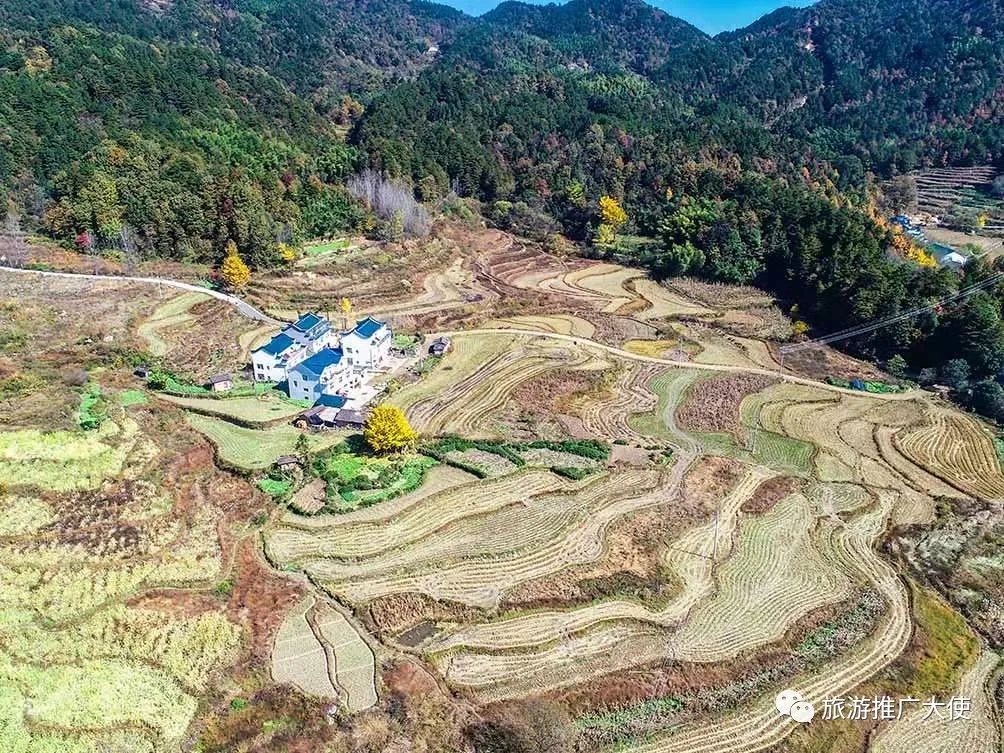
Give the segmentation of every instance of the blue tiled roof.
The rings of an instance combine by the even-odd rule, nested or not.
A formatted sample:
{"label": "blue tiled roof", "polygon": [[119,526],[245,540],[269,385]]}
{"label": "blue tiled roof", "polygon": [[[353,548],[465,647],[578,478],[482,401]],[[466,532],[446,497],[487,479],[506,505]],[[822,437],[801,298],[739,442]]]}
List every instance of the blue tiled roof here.
{"label": "blue tiled roof", "polygon": [[344,397],[339,395],[326,394],[322,394],[314,404],[314,406],[319,406],[331,408],[342,408],[348,400]]}
{"label": "blue tiled roof", "polygon": [[314,313],[308,313],[298,319],[292,326],[302,332],[307,332],[310,330],[322,321],[321,317]]}
{"label": "blue tiled roof", "polygon": [[318,376],[329,366],[339,363],[342,358],[342,351],[339,349],[326,348],[321,350],[317,353],[295,366],[293,370],[302,373],[308,373]]}
{"label": "blue tiled roof", "polygon": [[358,321],[355,328],[355,332],[362,338],[367,339],[371,337],[385,325],[383,323],[371,317],[366,317],[368,318]]}
{"label": "blue tiled roof", "polygon": [[256,350],[256,352],[263,351],[273,356],[277,356],[291,346],[294,342],[291,338],[284,334],[278,334],[267,343]]}

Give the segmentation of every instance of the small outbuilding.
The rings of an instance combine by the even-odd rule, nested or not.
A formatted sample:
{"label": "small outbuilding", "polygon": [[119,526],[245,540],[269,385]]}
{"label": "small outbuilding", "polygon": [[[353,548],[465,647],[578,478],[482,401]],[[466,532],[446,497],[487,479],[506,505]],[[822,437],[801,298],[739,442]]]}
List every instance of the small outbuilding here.
{"label": "small outbuilding", "polygon": [[452,341],[447,337],[438,337],[433,341],[429,347],[429,355],[440,357],[449,352],[452,346]]}
{"label": "small outbuilding", "polygon": [[150,369],[146,366],[142,366],[135,368],[133,375],[139,378],[145,380],[149,378],[150,374]]}
{"label": "small outbuilding", "polygon": [[364,413],[356,410],[341,409],[334,417],[334,427],[344,429],[362,429],[365,423],[366,417]]}
{"label": "small outbuilding", "polygon": [[233,379],[231,373],[221,373],[210,377],[206,384],[206,388],[214,392],[222,392],[227,391],[233,388]]}
{"label": "small outbuilding", "polygon": [[290,469],[300,465],[300,458],[294,455],[283,455],[276,459],[275,466],[281,470]]}

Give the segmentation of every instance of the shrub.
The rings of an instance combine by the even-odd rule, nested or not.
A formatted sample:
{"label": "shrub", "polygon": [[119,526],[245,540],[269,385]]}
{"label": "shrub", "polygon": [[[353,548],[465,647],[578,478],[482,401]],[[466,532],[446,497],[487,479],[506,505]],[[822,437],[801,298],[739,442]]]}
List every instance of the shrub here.
{"label": "shrub", "polygon": [[576,481],[581,480],[589,476],[593,471],[587,468],[564,466],[553,466],[550,470],[556,474]]}

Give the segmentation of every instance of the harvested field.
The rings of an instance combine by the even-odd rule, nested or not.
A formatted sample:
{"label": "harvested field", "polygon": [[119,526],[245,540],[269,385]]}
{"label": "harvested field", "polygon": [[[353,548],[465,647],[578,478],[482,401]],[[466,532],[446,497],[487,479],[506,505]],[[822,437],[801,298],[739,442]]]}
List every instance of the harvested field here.
{"label": "harvested field", "polygon": [[742,427],[740,423],[740,405],[747,396],[760,391],[775,383],[778,380],[759,375],[730,374],[722,376],[716,376],[694,383],[688,391],[686,399],[676,412],[676,419],[680,426],[688,430],[709,433],[725,433],[736,437],[740,434]]}
{"label": "harvested field", "polygon": [[309,597],[288,613],[277,634],[272,653],[271,673],[274,680],[279,683],[289,683],[308,694],[324,698],[336,698],[336,692],[329,676],[329,670],[324,648],[308,621],[307,614],[315,608],[315,600]]}
{"label": "harvested field", "polygon": [[271,673],[275,682],[292,684],[306,694],[326,699],[339,698],[351,714],[374,706],[377,701],[374,679],[375,659],[372,651],[349,620],[332,606],[308,596],[287,614],[276,636],[271,659]]}
{"label": "harvested field", "polygon": [[949,720],[940,713],[928,715],[925,709],[916,709],[905,718],[895,721],[879,734],[870,750],[874,753],[914,753],[921,750],[931,753],[993,753],[1000,750],[1000,733],[995,721],[994,702],[991,693],[991,677],[1001,660],[994,652],[984,649],[973,667],[964,675],[960,686],[955,693],[957,697],[971,699],[972,707],[965,719]]}
{"label": "harvested field", "polygon": [[573,315],[548,315],[532,316],[528,315],[501,319],[490,320],[483,325],[487,328],[494,328],[554,332],[558,334],[569,335],[586,338],[592,338],[595,333],[595,327],[591,322]]}
{"label": "harvested field", "polygon": [[[636,436],[662,439],[686,451],[695,451],[698,446],[694,439],[681,430],[676,423],[676,412],[684,396],[699,377],[698,373],[674,369],[664,370],[660,373],[654,369],[649,370],[647,388],[657,396],[653,410],[645,411],[646,404],[637,400],[633,401],[634,410],[627,423]],[[652,405],[652,401],[648,400],[648,405]]]}
{"label": "harvested field", "polygon": [[930,408],[927,413],[928,423],[923,427],[897,435],[895,439],[897,447],[916,464],[929,470],[947,483],[968,493],[991,499],[1004,499],[1004,477],[992,440],[977,420],[959,412],[940,408]]}
{"label": "harvested field", "polygon": [[[884,519],[893,503],[886,496],[873,511],[856,517],[852,525],[836,530],[832,539],[837,563],[870,582],[889,604],[889,611],[878,630],[865,642],[848,653],[814,671],[796,684],[796,689],[820,708],[823,697],[848,697],[856,686],[889,664],[907,645],[910,635],[910,613],[906,591],[893,569],[873,551],[872,544],[884,527]],[[697,750],[719,753],[738,751],[757,751],[781,742],[795,729],[796,723],[777,714],[772,693],[748,705],[744,705],[740,713],[723,715],[712,725],[701,723],[687,723],[670,732],[636,745],[632,749],[642,753],[688,753]]]}
{"label": "harvested field", "polygon": [[986,213],[988,217],[985,235],[997,235],[1004,230],[1004,212],[999,201],[989,195],[988,190],[997,173],[993,166],[975,166],[971,167],[952,167],[928,169],[915,174],[919,212],[939,218],[956,206]]}
{"label": "harvested field", "polygon": [[680,294],[665,286],[645,277],[638,277],[628,282],[628,287],[645,301],[649,305],[636,315],[643,320],[662,319],[680,316],[698,316],[710,313],[709,309],[693,299]]}
{"label": "harvested field", "polygon": [[166,300],[137,325],[136,334],[150,354],[163,358],[169,368],[179,373],[189,374],[197,382],[222,371],[234,371],[243,367],[247,357],[247,332],[260,332],[261,328],[253,325],[231,305],[202,293],[188,292],[179,294],[173,289],[166,288],[153,298],[165,296]]}
{"label": "harvested field", "polygon": [[759,308],[772,306],[774,302],[772,297],[763,290],[750,286],[741,286],[722,283],[711,283],[692,278],[673,278],[668,287],[686,297],[702,303],[710,308],[719,310]]}
{"label": "harvested field", "polygon": [[313,515],[320,511],[326,501],[326,484],[323,478],[316,478],[295,492],[291,499],[289,505],[292,510],[303,515]]}
{"label": "harvested field", "polygon": [[197,413],[254,424],[267,424],[288,419],[303,411],[303,408],[274,394],[268,393],[253,397],[215,398],[181,397],[159,393],[158,398]]}
{"label": "harvested field", "polygon": [[[641,439],[645,431],[635,423],[635,414],[663,403],[663,396],[654,394],[651,386],[654,375],[660,371],[659,366],[631,363],[620,363],[618,377],[609,388],[598,394],[588,394],[570,403],[569,411],[579,417],[585,430],[593,436],[617,440]],[[669,395],[668,400],[674,399]]]}
{"label": "harvested field", "polygon": [[224,420],[189,412],[185,418],[192,427],[204,435],[214,446],[220,460],[233,466],[251,470],[268,468],[280,456],[294,453],[297,440],[301,436],[306,436],[313,452],[330,447],[343,441],[345,436],[342,432],[329,431],[322,434],[308,434],[290,426],[284,425],[263,429],[253,429],[242,427]]}
{"label": "harvested field", "polygon": [[137,333],[146,343],[150,353],[155,356],[164,356],[172,350],[173,344],[167,337],[167,330],[187,328],[195,321],[195,316],[190,311],[194,305],[212,300],[210,296],[200,293],[188,292],[177,295],[159,306],[153,312],[138,328]]}
{"label": "harvested field", "polygon": [[480,470],[488,477],[502,476],[515,471],[518,466],[513,461],[494,453],[475,448],[462,451],[454,451],[446,454],[446,458],[451,462],[461,464],[461,466]]}
{"label": "harvested field", "polygon": [[346,617],[331,607],[321,605],[316,614],[317,630],[329,649],[333,662],[333,670],[338,688],[343,692],[345,706],[351,714],[374,706],[378,700],[375,687],[375,658],[373,652]]}
{"label": "harvested field", "polygon": [[676,654],[690,661],[711,662],[733,657],[742,651],[778,640],[789,626],[814,610],[848,597],[852,586],[843,572],[830,566],[826,558],[827,540],[815,533],[816,520],[809,504],[802,496],[794,495],[779,503],[769,512],[746,521],[740,527],[735,553],[717,571],[718,589],[715,597],[698,607],[674,637]]}
{"label": "harvested field", "polygon": [[594,362],[590,356],[569,346],[517,336],[457,337],[452,350],[428,377],[395,393],[388,402],[403,408],[416,429],[431,434],[457,433],[469,437],[492,437],[502,433],[496,417],[506,408],[511,394],[519,385],[554,369],[592,368]]}
{"label": "harvested field", "polygon": [[[372,553],[368,557],[342,561],[331,556],[332,548],[323,547],[329,555],[321,559],[300,553],[318,545],[307,539],[299,543],[270,541],[274,553],[292,551],[300,556],[301,566],[331,592],[358,604],[389,594],[417,591],[434,598],[485,608],[495,607],[504,593],[520,583],[562,570],[571,564],[595,561],[602,553],[602,537],[609,523],[628,513],[656,503],[659,475],[651,472],[635,471],[597,476],[570,486],[557,481],[558,491],[547,491],[546,485],[535,494],[529,492],[526,479],[515,494],[502,498],[477,488],[467,494],[468,506],[484,511],[462,517],[464,510],[438,511],[426,503],[421,513],[435,529],[409,528],[407,536],[413,542],[405,548],[397,538],[388,549],[378,549],[379,541],[356,543]],[[438,521],[445,515],[456,520],[448,525]],[[497,481],[501,483],[520,478],[512,474]],[[556,482],[547,482],[553,490]]]}

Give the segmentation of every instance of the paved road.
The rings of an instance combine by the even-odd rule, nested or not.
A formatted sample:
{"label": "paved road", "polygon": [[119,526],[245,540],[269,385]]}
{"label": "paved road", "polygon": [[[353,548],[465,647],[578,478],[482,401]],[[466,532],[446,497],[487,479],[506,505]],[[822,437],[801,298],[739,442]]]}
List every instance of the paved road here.
{"label": "paved road", "polygon": [[770,369],[720,364],[705,364],[686,361],[677,361],[634,353],[580,336],[568,335],[547,331],[511,328],[489,328],[436,333],[433,337],[440,336],[450,337],[505,334],[510,335],[525,335],[569,342],[584,345],[625,359],[694,370],[754,374],[760,374],[777,378],[788,382],[802,384],[835,392],[857,396],[888,400],[906,400],[913,399],[923,394],[921,390],[911,390],[901,393],[873,393],[838,387],[828,383]]}
{"label": "paved road", "polygon": [[119,282],[132,282],[151,285],[166,286],[185,291],[196,292],[210,296],[234,306],[240,314],[250,319],[280,326],[284,323],[266,314],[238,297],[191,284],[164,278],[105,275],[34,270],[5,266],[0,266],[0,271],[45,277],[55,277],[75,279],[109,280]]}

